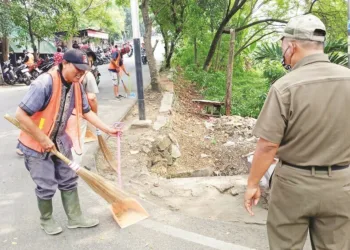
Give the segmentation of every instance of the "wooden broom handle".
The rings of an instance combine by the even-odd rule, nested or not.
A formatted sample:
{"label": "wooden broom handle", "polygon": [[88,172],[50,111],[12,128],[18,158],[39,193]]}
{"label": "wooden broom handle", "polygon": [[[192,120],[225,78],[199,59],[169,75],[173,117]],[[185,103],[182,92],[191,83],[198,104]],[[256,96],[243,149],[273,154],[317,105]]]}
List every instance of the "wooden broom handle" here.
{"label": "wooden broom handle", "polygon": [[[61,153],[56,149],[52,149],[51,152],[52,153],[57,156],[57,157],[63,161],[68,165],[71,164],[71,160],[70,160]],[[18,128],[22,130],[23,130],[18,120],[14,118],[7,114],[5,114],[4,117],[7,120]],[[26,131],[25,132],[31,136],[32,136],[31,134]]]}

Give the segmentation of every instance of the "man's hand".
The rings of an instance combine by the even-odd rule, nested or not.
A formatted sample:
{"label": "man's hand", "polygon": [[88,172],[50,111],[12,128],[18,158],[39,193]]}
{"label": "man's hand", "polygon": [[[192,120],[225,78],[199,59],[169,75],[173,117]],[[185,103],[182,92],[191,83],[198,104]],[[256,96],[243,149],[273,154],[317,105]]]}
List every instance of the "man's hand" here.
{"label": "man's hand", "polygon": [[255,185],[251,186],[248,185],[245,193],[244,200],[244,205],[246,209],[251,216],[254,216],[254,214],[252,210],[253,205],[256,206],[261,196],[261,193],[259,185]]}
{"label": "man's hand", "polygon": [[51,150],[55,148],[55,145],[48,136],[44,136],[39,142],[42,147],[43,147],[46,152],[50,152]]}
{"label": "man's hand", "polygon": [[126,72],[124,73],[128,76],[130,76],[130,73]]}
{"label": "man's hand", "polygon": [[110,128],[107,132],[109,135],[113,136],[117,136],[117,134],[121,132],[121,129],[117,128]]}

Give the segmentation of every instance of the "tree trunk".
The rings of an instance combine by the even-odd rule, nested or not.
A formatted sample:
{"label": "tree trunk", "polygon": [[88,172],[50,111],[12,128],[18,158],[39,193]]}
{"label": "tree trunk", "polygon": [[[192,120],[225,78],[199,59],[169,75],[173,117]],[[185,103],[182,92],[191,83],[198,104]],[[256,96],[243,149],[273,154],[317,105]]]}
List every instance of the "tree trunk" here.
{"label": "tree trunk", "polygon": [[164,30],[160,27],[160,30],[163,37],[164,42],[165,56],[166,58],[168,55],[168,40],[166,35],[165,34]]}
{"label": "tree trunk", "polygon": [[231,29],[230,32],[231,37],[230,42],[229,58],[228,59],[227,70],[226,89],[225,106],[226,116],[232,115],[231,114],[231,110],[232,90],[232,82],[233,68],[234,56],[235,36],[235,30]]}
{"label": "tree trunk", "polygon": [[153,53],[152,42],[151,44],[152,32],[152,21],[150,20],[149,13],[149,0],[143,0],[141,6],[141,10],[144,24],[145,28],[144,40],[148,62],[149,70],[150,70],[151,82],[152,90],[155,91],[160,91],[160,87],[158,77],[158,72],[155,58]]}
{"label": "tree trunk", "polygon": [[216,32],[212,42],[207,56],[205,62],[203,66],[203,70],[207,71],[209,68],[210,63],[215,53],[216,49],[217,46],[219,42],[222,35],[222,33],[226,25],[225,18],[224,20],[220,25],[217,31]]}
{"label": "tree trunk", "polygon": [[217,71],[219,67],[219,61],[220,51],[222,38],[221,36],[218,44],[218,48],[216,52],[216,56],[214,68],[216,72]]}
{"label": "tree trunk", "polygon": [[197,39],[195,36],[194,41],[194,62],[197,67],[198,65],[198,58],[197,51],[198,53],[197,44]]}
{"label": "tree trunk", "polygon": [[2,39],[2,48],[3,60],[4,62],[8,60],[9,60],[9,40],[6,34],[5,33]]}
{"label": "tree trunk", "polygon": [[171,41],[170,49],[167,57],[166,58],[166,63],[165,67],[168,68],[172,67],[171,66],[171,60],[174,52],[175,46],[175,42],[173,41]]}
{"label": "tree trunk", "polygon": [[159,40],[157,39],[155,44],[152,49],[152,52],[153,54],[158,44]]}
{"label": "tree trunk", "polygon": [[33,49],[34,55],[34,59],[37,60],[37,47],[35,43],[34,35],[32,30],[31,19],[29,15],[27,15],[28,21],[28,28],[30,39],[31,44]]}

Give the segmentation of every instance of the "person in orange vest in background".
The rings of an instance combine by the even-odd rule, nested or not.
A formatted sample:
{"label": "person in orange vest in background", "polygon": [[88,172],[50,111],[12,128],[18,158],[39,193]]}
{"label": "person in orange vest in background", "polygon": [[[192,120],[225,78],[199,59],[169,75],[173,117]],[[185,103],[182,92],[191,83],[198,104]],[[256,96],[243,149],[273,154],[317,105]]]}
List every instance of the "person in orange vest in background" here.
{"label": "person in orange vest in background", "polygon": [[34,64],[34,55],[26,50],[23,50],[24,56],[24,58],[23,63],[27,65],[28,67],[29,68],[33,66]]}
{"label": "person in orange vest in background", "polygon": [[[88,228],[100,224],[97,219],[86,218],[82,213],[80,206],[77,188],[77,174],[66,164],[49,151],[55,148],[67,157],[72,160],[71,148],[74,142],[79,141],[80,132],[78,119],[82,116],[100,130],[111,135],[116,135],[119,131],[111,128],[101,121],[95,113],[91,111],[87,98],[81,87],[80,79],[89,68],[87,56],[84,52],[78,49],[71,49],[64,54],[62,63],[47,73],[39,76],[31,85],[16,111],[16,117],[22,127],[18,147],[24,154],[24,163],[36,186],[35,190],[40,214],[40,226],[47,234],[51,235],[61,233],[62,229],[52,216],[53,210],[52,199],[57,189],[61,190],[61,197],[64,209],[68,218],[68,228]],[[74,108],[76,112],[76,126],[71,129],[66,126]],[[75,130],[75,137],[71,137],[67,134],[66,130]],[[76,145],[78,151],[79,145]]]}
{"label": "person in orange vest in background", "polygon": [[118,46],[119,45],[114,45],[116,46],[112,47],[111,53],[113,53],[119,51]]}
{"label": "person in orange vest in background", "polygon": [[[109,65],[109,69],[108,69],[112,75],[112,79],[114,87],[113,88],[115,97],[119,100],[125,96],[120,95],[119,92],[119,87],[121,80],[121,70],[123,70],[126,75],[130,76],[130,75],[126,70],[123,61],[123,55],[128,53],[131,49],[129,47],[125,47],[119,51],[112,53],[112,58]],[[123,85],[126,95],[128,92],[128,90],[123,81]]]}

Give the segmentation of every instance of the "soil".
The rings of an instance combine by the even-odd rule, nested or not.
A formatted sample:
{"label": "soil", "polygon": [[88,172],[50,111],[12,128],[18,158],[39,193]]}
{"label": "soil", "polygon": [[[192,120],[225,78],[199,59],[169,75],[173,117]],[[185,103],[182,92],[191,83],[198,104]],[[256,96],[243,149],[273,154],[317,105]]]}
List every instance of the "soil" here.
{"label": "soil", "polygon": [[[175,211],[180,211],[195,216],[203,218],[263,225],[266,221],[266,210],[260,207],[256,207],[256,215],[253,219],[245,212],[242,203],[248,170],[248,162],[244,156],[253,151],[257,140],[252,134],[252,129],[255,123],[255,119],[235,116],[215,118],[203,116],[197,105],[192,102],[193,99],[202,99],[195,85],[179,76],[175,77],[163,75],[160,78],[163,87],[169,88],[169,77],[174,83],[175,100],[168,124],[158,131],[151,128],[131,128],[132,121],[138,119],[137,104],[131,111],[124,121],[124,127],[121,142],[121,160],[123,183],[124,189],[142,199],[146,199]],[[173,158],[171,164],[160,170],[153,164],[154,150],[157,146],[158,138],[168,134],[175,137],[180,149],[181,155],[177,160]],[[158,116],[162,98],[161,94],[146,90],[145,95],[146,117],[154,122]],[[115,170],[110,168],[99,151],[97,158],[97,164],[99,173],[109,180],[117,181],[117,176]],[[109,137],[106,142],[113,153],[117,151],[115,138]],[[172,178],[181,176],[191,177],[193,178]]]}

